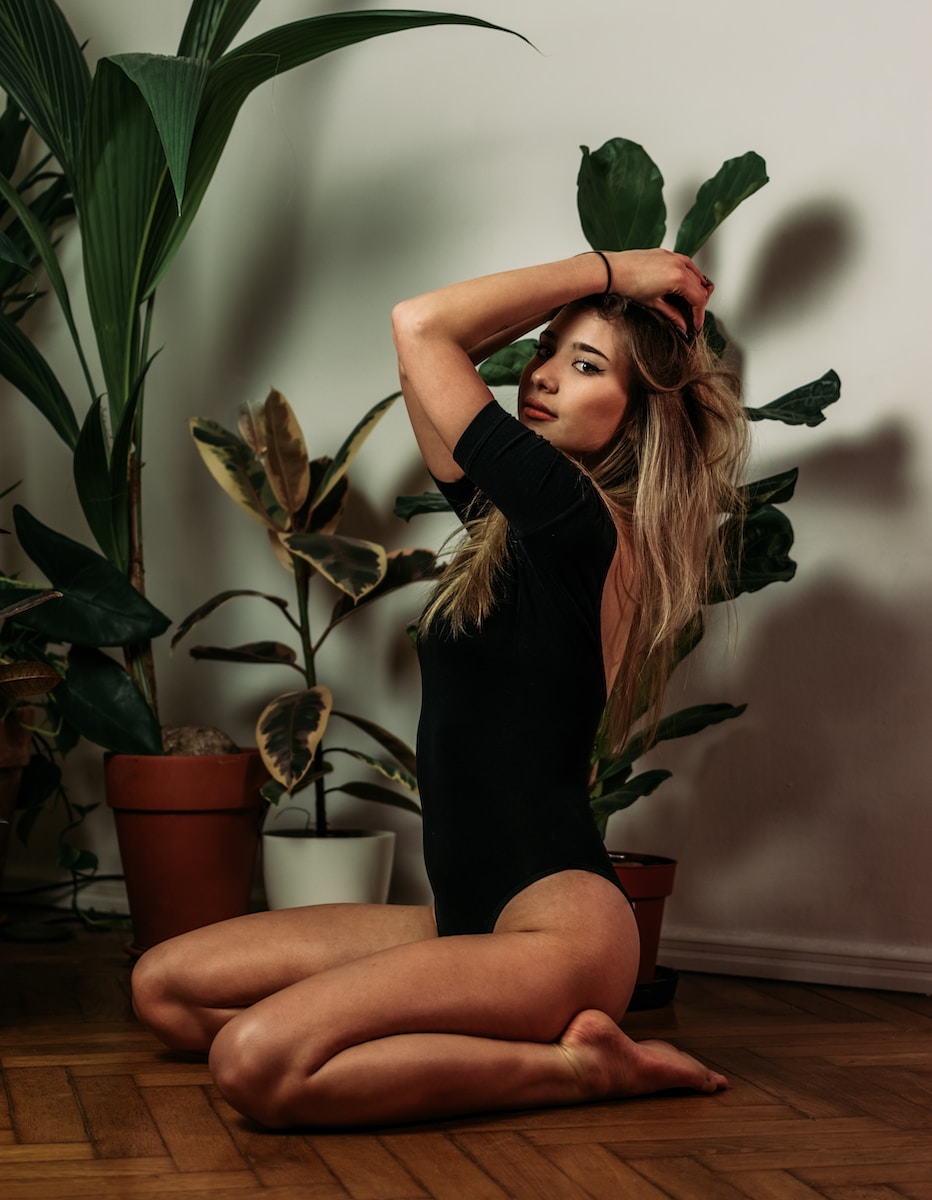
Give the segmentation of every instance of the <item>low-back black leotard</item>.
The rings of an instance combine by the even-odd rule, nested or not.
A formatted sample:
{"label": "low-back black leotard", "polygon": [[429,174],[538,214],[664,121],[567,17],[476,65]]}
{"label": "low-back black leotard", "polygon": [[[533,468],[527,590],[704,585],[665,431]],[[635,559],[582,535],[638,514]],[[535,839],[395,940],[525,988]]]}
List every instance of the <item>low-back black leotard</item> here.
{"label": "low-back black leotard", "polygon": [[600,624],[602,593],[616,548],[617,534],[604,504],[588,478],[563,454],[492,402],[480,411],[458,441],[453,455],[466,477],[438,485],[462,519],[475,500],[496,505],[508,520],[509,565],[495,609],[479,630],[453,638],[442,620],[418,640],[423,690],[417,747],[418,771],[423,810],[425,857],[440,935],[491,932],[505,904],[531,883],[560,871],[579,868],[618,882],[590,812],[587,796],[591,749],[606,695]]}

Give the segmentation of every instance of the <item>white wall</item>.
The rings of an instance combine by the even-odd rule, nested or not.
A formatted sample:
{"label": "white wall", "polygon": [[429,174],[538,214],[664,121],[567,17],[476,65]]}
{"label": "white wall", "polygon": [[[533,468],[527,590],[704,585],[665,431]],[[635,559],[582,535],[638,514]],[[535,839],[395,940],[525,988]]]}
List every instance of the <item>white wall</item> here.
{"label": "white wall", "polygon": [[[818,430],[758,427],[760,472],[799,464],[803,473],[790,513],[797,528],[798,579],[738,603],[736,646],[722,625],[692,663],[686,699],[748,701],[744,718],[653,756],[676,775],[656,796],[612,822],[610,842],[679,858],[678,890],[668,909],[666,962],[725,970],[931,989],[932,897],[926,865],[932,830],[923,769],[929,766],[930,411],[926,393],[930,180],[926,56],[930,19],[921,0],[892,0],[881,7],[826,0],[786,0],[778,6],[735,0],[640,5],[592,0],[462,0],[458,8],[524,32],[538,49],[501,34],[454,28],[407,33],[353,48],[268,85],[248,102],[196,226],[161,293],[155,342],[167,346],[150,375],[147,470],[150,595],[176,619],[223,586],[285,587],[261,537],[209,482],[185,436],[184,419],[195,412],[232,423],[238,406],[277,385],[295,404],[314,450],[333,451],[358,414],[395,383],[387,315],[394,299],[452,279],[583,250],[574,204],[579,149],[622,135],[644,144],[664,173],[673,230],[699,184],[727,158],[754,148],[766,158],[772,182],[730,219],[700,260],[717,285],[714,308],[744,353],[747,402],[760,405],[834,366],[843,380],[843,398]],[[342,705],[358,707],[413,739],[417,704],[416,670],[398,630],[416,607],[412,594],[330,657],[328,674]],[[169,719],[219,722],[245,738],[258,700],[282,681],[232,667],[193,664],[181,655],[162,664],[162,701]],[[394,495],[424,483],[401,413],[392,413],[358,460],[359,519],[392,543],[440,541],[446,522],[426,517],[408,531],[388,516]],[[53,482],[69,470],[67,456],[20,399],[5,396],[2,478],[26,477],[19,496],[41,518],[82,530],[72,499]],[[174,49],[187,6],[183,0],[62,0],[79,38],[90,37],[92,53]],[[394,897],[424,896],[415,821],[397,816],[403,849]],[[259,603],[218,620],[211,635],[245,640],[279,633]],[[261,5],[248,30],[321,11],[381,6],[278,1]],[[96,823],[105,868],[117,866],[105,816]],[[94,788],[98,767],[94,755],[78,765],[82,786]],[[57,350],[60,334],[50,323],[41,336]],[[359,811],[370,824],[386,823],[383,812]]]}

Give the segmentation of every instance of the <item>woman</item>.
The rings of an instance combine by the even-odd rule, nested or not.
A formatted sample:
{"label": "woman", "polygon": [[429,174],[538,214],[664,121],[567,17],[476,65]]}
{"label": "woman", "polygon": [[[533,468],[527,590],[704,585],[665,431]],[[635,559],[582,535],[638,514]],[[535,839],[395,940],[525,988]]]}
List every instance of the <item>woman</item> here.
{"label": "woman", "polygon": [[[645,686],[658,699],[674,640],[715,578],[721,513],[737,507],[732,480],[743,450],[744,420],[733,388],[697,338],[712,285],[687,257],[655,250],[583,256],[465,282],[400,304],[392,314],[403,389],[414,432],[427,466],[469,529],[422,617],[419,642],[425,700],[417,739],[427,860],[435,907],[331,905],[258,914],[193,932],[150,950],[133,971],[134,1002],[140,1017],[171,1047],[208,1051],[219,1091],[240,1111],[270,1127],[388,1123],[491,1110],[567,1104],[682,1087],[708,1092],[727,1086],[724,1077],[663,1042],[633,1043],[617,1026],[633,989],[639,956],[635,921],[591,820],[586,799],[590,752],[605,702],[618,735]],[[556,312],[520,382],[518,421],[500,410],[472,365]]]}

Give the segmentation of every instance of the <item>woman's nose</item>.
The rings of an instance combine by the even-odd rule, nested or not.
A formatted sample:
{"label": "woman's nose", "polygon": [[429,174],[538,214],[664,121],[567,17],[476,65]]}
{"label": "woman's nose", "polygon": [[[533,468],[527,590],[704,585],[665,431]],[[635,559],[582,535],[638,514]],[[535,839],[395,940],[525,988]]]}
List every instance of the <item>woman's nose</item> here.
{"label": "woman's nose", "polygon": [[554,371],[549,367],[549,360],[536,368],[531,375],[531,381],[534,386],[547,391],[554,391],[556,387],[556,380]]}

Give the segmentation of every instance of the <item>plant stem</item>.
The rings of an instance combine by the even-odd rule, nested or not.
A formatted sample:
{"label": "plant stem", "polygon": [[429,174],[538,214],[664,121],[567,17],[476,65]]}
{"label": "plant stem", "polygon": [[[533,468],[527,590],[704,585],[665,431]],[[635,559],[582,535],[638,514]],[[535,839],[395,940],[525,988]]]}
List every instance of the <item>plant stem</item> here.
{"label": "plant stem", "polygon": [[[303,672],[307,688],[313,688],[316,684],[315,651],[311,635],[308,601],[310,580],[313,570],[307,561],[297,556],[291,556],[294,568],[297,602],[304,667]],[[314,782],[315,808],[315,829],[318,837],[326,837],[328,830],[326,807],[326,794],[322,770],[324,764],[322,744],[318,744],[314,758],[312,770],[320,775]]]}

